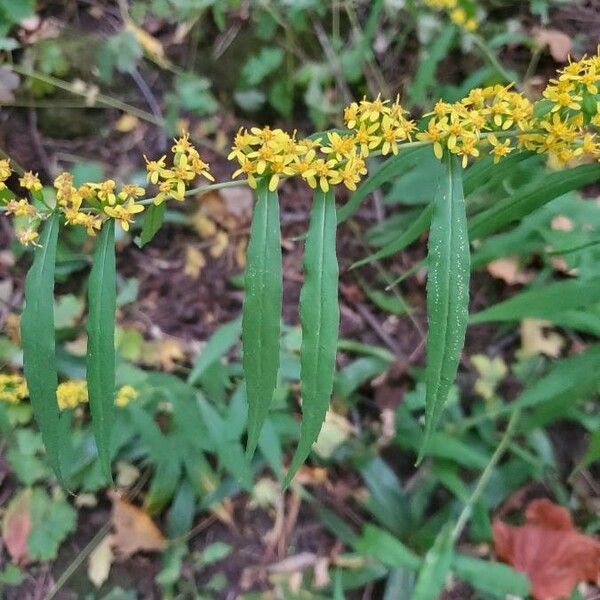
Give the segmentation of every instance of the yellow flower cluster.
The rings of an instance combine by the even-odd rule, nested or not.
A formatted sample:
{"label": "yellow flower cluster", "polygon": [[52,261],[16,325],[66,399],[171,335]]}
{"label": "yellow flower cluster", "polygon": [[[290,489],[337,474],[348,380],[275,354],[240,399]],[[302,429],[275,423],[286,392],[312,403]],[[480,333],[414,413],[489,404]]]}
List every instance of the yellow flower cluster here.
{"label": "yellow flower cluster", "polygon": [[[209,171],[209,165],[203,161],[189,139],[189,134],[174,140],[172,149],[173,161],[171,168],[166,167],[166,155],[155,161],[146,160],[148,181],[158,185],[159,191],[153,199],[141,200],[147,193],[143,187],[132,184],[118,185],[112,178],[99,182],[87,182],[79,186],[74,185],[73,176],[66,172],[59,174],[53,182],[57,206],[64,216],[66,224],[84,226],[89,236],[94,236],[108,218],[112,218],[119,222],[124,231],[128,231],[136,215],[144,210],[145,205],[151,202],[159,204],[168,198],[183,200],[187,190],[198,174],[209,180],[215,181]],[[17,229],[17,237],[23,245],[37,244],[38,235],[37,227],[47,212],[36,206],[44,206],[41,197],[42,185],[37,175],[28,171],[19,180],[20,186],[31,194],[32,198],[41,202],[34,204],[26,198],[4,200],[4,212],[15,217],[28,217],[28,226]],[[9,160],[0,160],[0,191],[7,188],[5,182],[12,173]]]}
{"label": "yellow flower cluster", "polygon": [[480,155],[479,146],[484,142],[492,145],[491,153],[497,161],[508,154],[514,149],[509,138],[499,141],[498,136],[504,138],[508,130],[526,131],[530,126],[533,113],[533,104],[519,93],[511,91],[508,87],[497,85],[489,87],[472,89],[468,96],[458,102],[450,104],[440,101],[436,104],[433,111],[424,116],[430,116],[426,129],[416,134],[416,139],[432,143],[435,156],[441,160],[445,148],[452,153],[462,157],[463,166],[467,165],[468,157],[476,157]]}
{"label": "yellow flower cluster", "polygon": [[18,404],[29,395],[26,382],[22,375],[14,374],[0,374],[0,401],[10,404]]}
{"label": "yellow flower cluster", "polygon": [[209,170],[209,165],[202,160],[198,152],[189,139],[189,133],[186,133],[176,141],[172,147],[173,163],[169,169],[166,165],[166,155],[156,160],[149,160],[144,156],[146,163],[147,178],[150,183],[158,186],[159,192],[154,199],[154,204],[159,205],[167,199],[172,198],[179,201],[183,201],[188,187],[197,176],[201,176],[210,181],[215,181]]}
{"label": "yellow flower cluster", "polygon": [[[89,399],[87,385],[85,380],[68,380],[58,385],[57,390],[57,401],[60,410],[71,409],[75,408],[81,404],[88,403]],[[117,392],[115,399],[115,405],[122,408],[127,405],[131,401],[137,399],[139,395],[138,391],[130,385],[123,385]]]}
{"label": "yellow flower cluster", "polygon": [[289,134],[280,129],[260,128],[254,127],[249,130],[240,129],[235,138],[234,144],[228,158],[237,160],[240,166],[233,174],[233,178],[242,174],[246,175],[248,183],[254,190],[257,186],[257,177],[268,177],[270,191],[275,191],[282,177],[299,176],[313,189],[320,187],[324,192],[328,191],[331,185],[342,183],[349,189],[354,190],[361,177],[367,172],[365,162],[357,152],[354,137],[333,132],[327,134],[327,144],[322,144],[320,139],[296,139],[296,132]]}
{"label": "yellow flower cluster", "polygon": [[0,191],[5,190],[7,186],[5,182],[6,182],[12,173],[9,160],[7,159],[0,159]]}
{"label": "yellow flower cluster", "polygon": [[[87,385],[85,380],[68,380],[59,384],[56,391],[57,404],[60,410],[71,409],[75,408],[81,404],[88,403],[88,392]],[[17,404],[28,397],[28,390],[26,382],[23,376],[19,374],[0,374],[0,402],[5,402],[9,404]],[[124,385],[117,391],[115,399],[115,405],[119,407],[123,407],[139,397],[139,393],[135,388],[130,385]]]}
{"label": "yellow flower cluster", "polygon": [[600,127],[600,49],[595,56],[585,57],[579,61],[573,62],[558,72],[558,78],[551,79],[543,94],[547,108],[534,126],[539,131],[521,136],[522,147],[539,152],[548,153],[556,158],[559,163],[565,163],[584,155],[600,161],[600,145],[597,138]]}
{"label": "yellow flower cluster", "polygon": [[88,402],[88,394],[87,385],[85,380],[69,380],[59,384],[56,391],[57,401],[60,410],[71,409],[75,408],[80,404]]}
{"label": "yellow flower cluster", "polygon": [[475,16],[468,14],[473,11],[467,12],[463,6],[461,6],[458,0],[423,0],[423,4],[432,9],[446,12],[452,22],[470,32],[475,31],[478,27],[478,22]]}

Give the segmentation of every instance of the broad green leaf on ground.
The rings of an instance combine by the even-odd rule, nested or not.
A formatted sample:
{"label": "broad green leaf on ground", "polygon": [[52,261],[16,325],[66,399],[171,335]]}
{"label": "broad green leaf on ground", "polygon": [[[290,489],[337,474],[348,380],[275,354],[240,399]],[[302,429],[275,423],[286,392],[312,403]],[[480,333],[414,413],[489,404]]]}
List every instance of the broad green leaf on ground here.
{"label": "broad green leaf on ground", "polygon": [[60,219],[59,214],[53,214],[45,224],[40,239],[40,246],[35,249],[33,263],[25,280],[25,306],[21,319],[21,332],[25,375],[28,383],[29,395],[35,417],[42,435],[49,461],[56,475],[61,479],[60,462],[61,433],[60,426],[60,416],[56,398],[57,378],[57,364],[55,346],[54,307],[54,278],[57,242]]}
{"label": "broad green leaf on ground", "polygon": [[75,530],[76,518],[76,512],[65,500],[59,497],[52,498],[41,488],[26,488],[20,492],[12,499],[7,508],[4,516],[2,534],[6,546],[14,560],[23,563],[30,561],[43,561],[56,558],[59,546],[68,534]]}
{"label": "broad green leaf on ground", "polygon": [[152,240],[160,228],[164,220],[166,209],[166,202],[162,202],[160,205],[151,204],[148,208],[144,216],[144,217],[140,239],[140,247],[142,247]]}
{"label": "broad green leaf on ground", "polygon": [[335,366],[339,323],[338,284],[338,267],[336,251],[336,234],[337,224],[334,191],[325,193],[319,190],[314,195],[304,253],[304,265],[305,277],[300,298],[300,318],[302,327],[301,370],[302,421],[300,440],[285,480],[285,485],[289,484],[295,473],[308,455],[324,421],[332,391]]}
{"label": "broad green leaf on ground", "polygon": [[379,166],[375,172],[361,182],[357,189],[352,195],[349,201],[339,210],[338,217],[338,222],[342,223],[352,216],[356,211],[365,197],[374,191],[378,189],[384,184],[399,176],[402,172],[415,164],[427,151],[432,151],[427,147],[417,147],[401,150],[398,155],[387,159]]}
{"label": "broad green leaf on ground", "polygon": [[469,223],[469,232],[471,239],[484,237],[525,216],[558,197],[571,191],[579,189],[588,184],[596,182],[600,177],[600,165],[591,164],[576,167],[572,169],[558,171],[550,174],[541,181],[535,181],[521,188],[506,198],[496,203],[490,208],[474,216]]}
{"label": "broad green leaf on ground", "polygon": [[427,206],[411,224],[407,230],[399,234],[397,238],[383,247],[375,253],[360,260],[353,264],[352,269],[374,261],[383,259],[393,255],[401,251],[417,239],[427,228],[430,224],[432,215],[435,206],[432,204]]}
{"label": "broad green leaf on ground", "polygon": [[254,211],[247,254],[245,278],[245,294],[242,323],[243,361],[248,403],[248,438],[246,451],[249,458],[253,455],[259,439],[261,429],[268,412],[276,385],[279,366],[279,349],[282,303],[282,264],[279,207],[277,192],[269,192],[267,181],[260,181],[257,191],[257,199]]}
{"label": "broad green leaf on ground", "polygon": [[210,338],[203,349],[199,352],[187,380],[189,384],[196,384],[204,372],[207,368],[227,353],[237,342],[240,336],[241,326],[241,319],[239,318],[218,328]]}
{"label": "broad green leaf on ground", "polygon": [[471,316],[470,322],[474,324],[493,321],[515,321],[530,317],[552,321],[554,316],[558,316],[563,312],[582,307],[587,307],[600,301],[600,277],[584,281],[577,279],[556,282],[548,284],[522,292],[505,301],[483,310]]}
{"label": "broad green leaf on ground", "polygon": [[447,578],[450,572],[453,558],[453,540],[451,526],[446,526],[438,535],[433,545],[424,557],[422,566],[419,572],[412,598],[412,600],[436,600],[443,589]]}
{"label": "broad green leaf on ground", "polygon": [[88,286],[88,343],[86,364],[89,401],[92,419],[92,425],[97,446],[100,463],[105,477],[112,482],[111,463],[111,440],[115,411],[114,401],[115,395],[115,344],[114,340],[115,328],[116,293],[115,238],[115,222],[111,218],[104,225],[98,239]]}
{"label": "broad green leaf on ground", "polygon": [[418,569],[421,563],[421,559],[413,552],[394,536],[386,531],[368,523],[364,528],[362,534],[356,540],[354,544],[357,551],[366,554],[375,558],[384,564],[392,568],[403,567],[411,569]]}
{"label": "broad green leaf on ground", "polygon": [[453,572],[461,579],[469,583],[479,591],[499,597],[504,597],[509,595],[524,598],[529,593],[530,585],[527,576],[506,565],[463,555],[456,555],[453,562]]}
{"label": "broad green leaf on ground", "polygon": [[428,249],[428,259],[429,263],[427,289],[428,336],[427,344],[425,433],[420,452],[421,459],[431,435],[438,423],[451,386],[455,378],[464,341],[468,317],[470,262],[470,252],[462,182],[462,172],[455,156],[447,155],[444,161],[446,171],[439,188],[432,217]]}

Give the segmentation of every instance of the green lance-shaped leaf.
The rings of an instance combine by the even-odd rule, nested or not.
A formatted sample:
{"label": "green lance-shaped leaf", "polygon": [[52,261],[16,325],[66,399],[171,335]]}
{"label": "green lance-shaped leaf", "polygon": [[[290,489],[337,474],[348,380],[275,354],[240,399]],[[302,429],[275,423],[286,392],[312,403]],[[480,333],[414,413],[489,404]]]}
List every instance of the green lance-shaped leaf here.
{"label": "green lance-shaped leaf", "polygon": [[115,411],[114,403],[115,389],[115,345],[114,341],[116,297],[115,236],[115,222],[111,219],[105,223],[98,237],[93,266],[89,277],[88,296],[89,311],[87,327],[88,337],[87,360],[86,366],[88,390],[92,419],[92,425],[96,441],[100,463],[105,477],[112,482],[111,465],[111,440]]}
{"label": "green lance-shaped leaf", "polygon": [[336,230],[337,226],[335,202],[333,191],[325,193],[319,190],[315,194],[310,216],[310,223],[304,250],[304,265],[305,277],[300,298],[300,317],[302,329],[301,362],[301,388],[303,417],[299,443],[285,481],[285,487],[289,484],[295,473],[307,457],[324,421],[332,392],[339,324],[338,285],[338,266],[336,252]]}
{"label": "green lance-shaped leaf", "polygon": [[57,363],[55,350],[54,301],[53,293],[54,286],[56,250],[60,219],[57,213],[51,216],[44,225],[40,240],[40,246],[35,249],[33,263],[27,275],[25,283],[25,305],[21,319],[21,329],[24,369],[29,391],[29,395],[35,417],[42,435],[49,461],[55,473],[61,482],[60,455],[61,440],[60,415],[56,397],[57,379]]}
{"label": "green lance-shaped leaf", "polygon": [[139,246],[142,247],[151,241],[159,230],[164,220],[166,209],[166,202],[163,202],[158,205],[152,204],[149,206],[145,214],[140,237]]}
{"label": "green lance-shaped leaf", "polygon": [[259,440],[261,428],[267,416],[277,382],[279,363],[279,350],[282,302],[282,264],[279,208],[277,192],[268,191],[268,181],[261,181],[258,186],[249,242],[245,275],[245,295],[242,324],[243,365],[246,382],[248,405],[248,427],[247,456],[251,457],[254,453]]}
{"label": "green lance-shaped leaf", "polygon": [[425,434],[419,455],[419,460],[423,457],[428,441],[438,422],[451,386],[455,378],[464,341],[468,318],[470,262],[469,243],[462,182],[462,171],[455,157],[448,155],[444,159],[445,173],[441,181],[435,198],[428,247],[428,264],[427,303],[428,325],[426,378],[426,411]]}

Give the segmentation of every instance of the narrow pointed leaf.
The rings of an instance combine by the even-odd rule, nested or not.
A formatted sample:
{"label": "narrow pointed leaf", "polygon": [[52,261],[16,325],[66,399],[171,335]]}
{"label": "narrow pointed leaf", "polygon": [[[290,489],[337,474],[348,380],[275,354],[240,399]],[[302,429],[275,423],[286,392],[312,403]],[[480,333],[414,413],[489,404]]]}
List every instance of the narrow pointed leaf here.
{"label": "narrow pointed leaf", "polygon": [[427,302],[428,328],[426,378],[426,413],[425,434],[419,457],[421,460],[431,434],[435,430],[451,386],[455,378],[464,341],[468,317],[470,262],[469,244],[462,181],[462,171],[455,157],[449,155],[444,158],[446,173],[440,184],[436,197],[430,232],[428,250],[428,263]]}
{"label": "narrow pointed leaf", "polygon": [[208,367],[212,365],[230,350],[239,340],[242,319],[238,318],[218,328],[197,356],[191,371],[188,376],[187,382],[193,385],[198,382]]}
{"label": "narrow pointed leaf", "polygon": [[491,207],[473,217],[469,225],[469,232],[472,239],[484,237],[527,215],[556,198],[585,185],[596,182],[600,177],[600,164],[590,164],[580,166],[570,169],[551,173],[541,181],[535,181],[518,190],[510,196],[496,203]]}
{"label": "narrow pointed leaf", "polygon": [[339,209],[338,218],[338,222],[342,223],[352,216],[360,206],[364,198],[374,191],[378,189],[384,184],[396,178],[404,171],[417,164],[418,160],[427,152],[431,152],[430,147],[420,147],[418,146],[400,150],[396,156],[391,157],[386,160],[368,177],[362,181],[347,203]]}
{"label": "narrow pointed leaf", "polygon": [[86,361],[88,390],[93,429],[101,467],[106,478],[112,482],[111,465],[111,439],[115,410],[114,404],[115,384],[115,346],[114,341],[116,297],[115,236],[115,222],[111,219],[105,223],[98,237],[93,266],[89,277],[88,296],[89,311],[87,327],[88,337],[87,362]]}
{"label": "narrow pointed leaf", "polygon": [[29,391],[29,395],[35,417],[45,445],[48,459],[57,477],[62,481],[60,465],[61,432],[60,425],[60,415],[56,397],[57,379],[57,363],[55,349],[54,303],[54,286],[56,251],[60,219],[59,214],[54,214],[45,223],[40,239],[40,246],[35,249],[33,263],[27,275],[25,283],[25,305],[21,319],[21,329],[24,369]]}
{"label": "narrow pointed leaf", "polygon": [[303,417],[299,443],[284,484],[289,484],[295,473],[307,457],[320,431],[328,408],[333,386],[339,323],[338,288],[338,266],[336,252],[336,232],[337,224],[334,191],[324,193],[319,190],[315,194],[310,216],[310,222],[304,250],[304,265],[305,277],[300,298],[300,317],[302,329],[301,362],[301,387]]}
{"label": "narrow pointed leaf", "polygon": [[248,402],[248,427],[247,456],[251,457],[254,453],[259,439],[262,426],[267,416],[277,382],[279,359],[280,324],[282,305],[282,265],[279,208],[277,192],[270,192],[265,181],[259,184],[248,246],[245,279],[245,295],[242,324],[243,362]]}
{"label": "narrow pointed leaf", "polygon": [[383,259],[393,255],[401,251],[417,239],[427,228],[430,224],[433,210],[433,203],[425,208],[412,223],[407,230],[401,233],[396,239],[389,243],[373,254],[362,259],[353,264],[351,268],[355,268],[374,261]]}
{"label": "narrow pointed leaf", "polygon": [[151,241],[159,230],[164,220],[166,209],[166,202],[163,202],[158,205],[151,204],[145,213],[142,228],[139,245],[142,247]]}

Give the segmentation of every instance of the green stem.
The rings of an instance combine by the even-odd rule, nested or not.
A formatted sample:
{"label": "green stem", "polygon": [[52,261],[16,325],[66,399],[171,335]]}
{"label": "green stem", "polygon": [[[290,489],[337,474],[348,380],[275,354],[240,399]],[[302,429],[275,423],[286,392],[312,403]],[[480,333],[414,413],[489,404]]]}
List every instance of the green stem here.
{"label": "green stem", "polygon": [[458,540],[471,515],[474,506],[478,501],[482,494],[492,474],[494,469],[510,444],[513,435],[521,413],[520,409],[515,409],[512,414],[505,431],[499,443],[479,479],[467,503],[460,514],[452,533],[452,538],[455,543]]}
{"label": "green stem", "polygon": [[480,35],[471,32],[471,37],[476,45],[482,52],[491,65],[507,83],[515,83],[516,89],[521,89],[521,85],[516,81],[512,74],[509,73],[501,63],[485,41]]}

